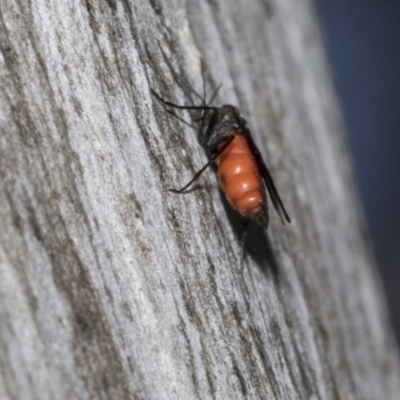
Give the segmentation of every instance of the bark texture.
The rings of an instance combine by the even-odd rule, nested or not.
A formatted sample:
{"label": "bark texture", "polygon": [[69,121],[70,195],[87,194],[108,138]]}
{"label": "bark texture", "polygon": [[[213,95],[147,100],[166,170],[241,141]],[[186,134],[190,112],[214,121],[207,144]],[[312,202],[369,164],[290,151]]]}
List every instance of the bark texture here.
{"label": "bark texture", "polygon": [[[0,399],[363,399],[400,399],[398,356],[357,199],[339,113],[313,4],[306,0],[164,0],[110,0],[30,1],[4,0],[0,8]],[[223,83],[215,103],[232,103],[241,109],[270,168],[293,222],[283,227],[272,208],[269,231],[251,227],[246,248],[248,254],[243,276],[240,272],[241,249],[237,238],[241,222],[221,198],[213,170],[206,172],[192,192],[179,196],[166,189],[183,185],[207,161],[193,131],[171,115],[150,94],[151,87],[170,100],[182,104],[186,100],[172,78],[158,46],[157,39],[177,70],[201,92],[200,55],[204,60],[208,93]],[[191,121],[183,111],[181,117]]]}

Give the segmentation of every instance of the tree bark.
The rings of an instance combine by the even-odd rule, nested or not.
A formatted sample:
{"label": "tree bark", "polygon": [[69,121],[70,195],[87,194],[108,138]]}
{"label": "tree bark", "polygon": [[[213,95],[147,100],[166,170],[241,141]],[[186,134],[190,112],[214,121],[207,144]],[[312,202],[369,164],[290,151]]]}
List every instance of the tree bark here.
{"label": "tree bark", "polygon": [[[400,395],[398,354],[387,318],[385,302],[361,214],[340,117],[313,5],[308,0],[196,1],[85,0],[24,2],[7,0],[0,7],[0,180],[0,399],[8,399],[352,399],[399,399]],[[228,103],[239,106],[275,178],[275,182],[293,222],[283,226],[272,208],[268,232],[251,225],[246,246],[245,268],[241,275],[240,220],[221,197],[214,171],[205,172],[191,192],[180,196],[167,189],[182,186],[207,160],[194,131],[168,113],[150,93],[151,87],[169,100],[183,105],[187,101],[167,66],[157,40],[178,72],[201,92],[200,56],[204,61],[208,93],[223,83],[214,103]],[[186,111],[178,114],[190,122]]]}

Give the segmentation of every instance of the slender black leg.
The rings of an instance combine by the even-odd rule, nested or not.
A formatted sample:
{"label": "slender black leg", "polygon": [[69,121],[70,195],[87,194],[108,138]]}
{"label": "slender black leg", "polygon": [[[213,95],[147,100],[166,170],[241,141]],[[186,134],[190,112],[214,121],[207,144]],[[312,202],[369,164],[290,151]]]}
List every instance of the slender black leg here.
{"label": "slender black leg", "polygon": [[150,89],[151,94],[160,102],[166,106],[168,106],[179,109],[190,110],[215,110],[219,109],[217,107],[203,106],[184,106],[169,102],[165,100],[160,96],[152,89]]}
{"label": "slender black leg", "polygon": [[208,168],[215,159],[216,158],[211,158],[194,176],[185,186],[180,189],[169,189],[169,191],[176,193],[183,193],[193,182],[197,180],[202,173]]}
{"label": "slender black leg", "polygon": [[244,268],[244,264],[246,252],[245,247],[246,241],[248,234],[248,230],[249,224],[251,220],[250,219],[246,219],[243,224],[243,225],[240,236],[241,257],[240,266],[241,264],[240,271],[241,275],[243,276]]}
{"label": "slender black leg", "polygon": [[196,131],[197,131],[197,128],[193,125],[189,123],[179,116],[172,110],[167,109],[169,108],[164,107],[166,112],[173,116],[183,123],[187,126],[191,128]]}
{"label": "slender black leg", "polygon": [[215,161],[218,156],[224,151],[234,138],[234,136],[232,136],[224,143],[223,144],[216,154],[210,157],[209,161],[202,167],[186,185],[180,189],[169,189],[169,191],[176,193],[183,193],[192,183],[196,181],[201,174],[211,165],[213,161]]}

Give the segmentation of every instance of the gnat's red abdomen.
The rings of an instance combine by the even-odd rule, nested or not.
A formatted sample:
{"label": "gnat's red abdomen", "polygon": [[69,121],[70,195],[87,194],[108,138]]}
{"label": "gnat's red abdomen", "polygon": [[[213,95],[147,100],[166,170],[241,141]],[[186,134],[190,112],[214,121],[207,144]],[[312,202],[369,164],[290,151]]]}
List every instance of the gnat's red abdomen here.
{"label": "gnat's red abdomen", "polygon": [[236,134],[234,138],[218,157],[218,175],[221,186],[229,203],[243,215],[248,218],[257,219],[259,215],[266,211],[266,202],[267,200],[264,186],[258,166],[253,156],[247,140],[245,136],[241,134]]}

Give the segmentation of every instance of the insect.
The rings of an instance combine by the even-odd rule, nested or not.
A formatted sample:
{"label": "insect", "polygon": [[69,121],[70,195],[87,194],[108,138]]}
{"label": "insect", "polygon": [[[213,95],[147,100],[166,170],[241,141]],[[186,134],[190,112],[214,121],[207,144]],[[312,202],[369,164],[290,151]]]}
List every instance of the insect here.
{"label": "insect", "polygon": [[[152,89],[151,94],[165,107],[166,111],[186,123],[183,119],[176,114],[173,109],[196,111],[201,113],[200,124],[198,131],[198,140],[208,156],[208,161],[193,177],[186,185],[179,189],[169,189],[173,192],[182,193],[199,178],[202,173],[212,164],[216,164],[219,181],[222,190],[231,206],[248,220],[252,220],[264,227],[268,228],[269,218],[267,192],[283,224],[291,221],[277,190],[271,175],[252,137],[246,121],[235,106],[226,104],[218,107],[210,106],[219,88],[214,93],[209,102],[205,102],[205,81],[202,63],[203,89],[203,96],[199,95],[192,86],[175,71],[160,45],[159,46],[175,80],[190,101],[191,105],[179,105],[165,100]],[[201,105],[194,105],[191,94],[201,101]]]}

